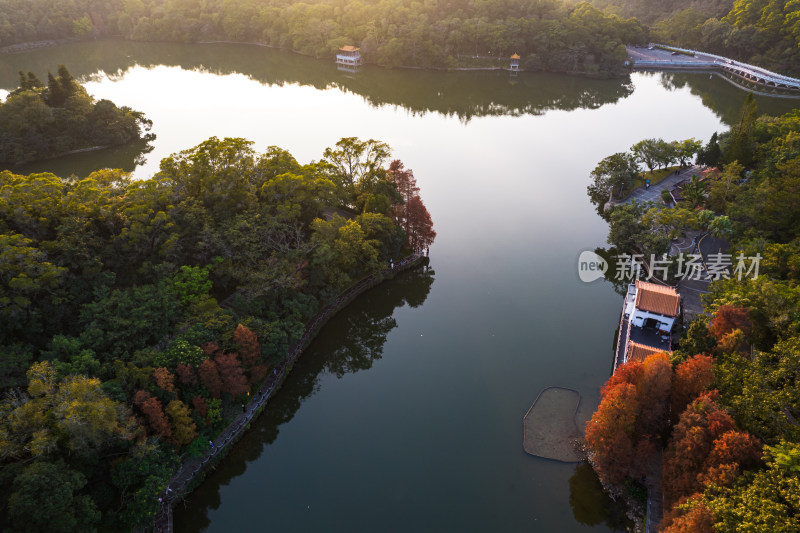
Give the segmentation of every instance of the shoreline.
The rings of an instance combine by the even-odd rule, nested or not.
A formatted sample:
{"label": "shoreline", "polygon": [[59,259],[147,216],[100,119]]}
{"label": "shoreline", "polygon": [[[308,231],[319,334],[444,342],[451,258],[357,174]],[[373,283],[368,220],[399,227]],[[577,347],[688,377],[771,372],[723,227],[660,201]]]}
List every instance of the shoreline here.
{"label": "shoreline", "polygon": [[[289,52],[293,54],[316,59],[321,61],[332,58],[321,57],[261,42],[218,40],[185,42],[158,40],[144,40],[128,39],[119,35],[109,35],[96,38],[82,39],[68,38],[64,39],[33,41],[8,45],[0,47],[0,55],[22,53],[34,50],[57,47],[66,44],[108,40],[124,41],[122,42],[185,44],[206,45],[225,44],[254,46]],[[454,67],[403,65],[392,67],[383,66],[376,63],[363,64],[388,70],[400,69],[411,70],[424,70],[442,72],[471,71],[501,71],[558,74],[584,77],[590,79],[620,79],[629,75],[632,71],[627,68],[617,75],[605,76],[593,75],[589,72],[573,71],[530,70],[522,68],[513,71],[508,67],[501,66],[487,67],[470,67],[466,66]],[[505,61],[498,57],[495,61]]]}
{"label": "shoreline", "polygon": [[395,264],[393,268],[381,270],[357,282],[342,292],[330,303],[324,307],[310,319],[301,338],[290,347],[286,358],[273,368],[273,374],[267,377],[247,405],[244,413],[236,417],[214,440],[214,446],[199,457],[186,460],[168,481],[169,492],[162,492],[153,496],[165,501],[153,519],[153,530],[163,532],[173,532],[173,507],[187,496],[202,483],[208,470],[214,468],[227,455],[228,447],[238,441],[250,427],[250,423],[258,417],[267,406],[270,398],[277,392],[288,377],[295,363],[324,326],[331,318],[362,294],[386,281],[393,279],[399,274],[428,261],[428,257],[420,252],[414,252]]}

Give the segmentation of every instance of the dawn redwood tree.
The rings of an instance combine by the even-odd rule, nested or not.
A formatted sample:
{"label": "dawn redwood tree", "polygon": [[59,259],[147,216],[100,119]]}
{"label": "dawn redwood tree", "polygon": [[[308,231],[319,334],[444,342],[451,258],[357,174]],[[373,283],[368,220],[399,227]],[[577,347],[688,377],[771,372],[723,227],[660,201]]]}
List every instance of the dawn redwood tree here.
{"label": "dawn redwood tree", "polygon": [[393,160],[387,170],[387,173],[390,180],[396,187],[398,192],[402,198],[405,205],[414,197],[418,195],[420,190],[417,185],[412,169],[404,169],[404,164],[399,160]]}
{"label": "dawn redwood tree", "polygon": [[197,376],[194,370],[191,366],[185,364],[179,363],[176,368],[176,373],[178,377],[179,382],[185,387],[192,387],[198,383]]}
{"label": "dawn redwood tree", "polygon": [[707,506],[703,500],[702,494],[696,493],[690,497],[682,499],[671,509],[665,512],[664,516],[660,525],[660,533],[714,533],[714,512]]}
{"label": "dawn redwood tree", "polygon": [[653,354],[644,361],[631,361],[619,367],[601,390],[601,403],[591,420],[587,423],[585,441],[590,460],[604,486],[613,490],[620,490],[626,478],[639,478],[645,474],[650,460],[658,449],[667,423],[667,411],[671,386],[671,367],[667,354]]}
{"label": "dawn redwood tree", "polygon": [[718,438],[726,433],[735,429],[735,424],[728,412],[720,407],[715,401],[716,393],[704,393],[690,404],[681,415],[678,424],[674,427],[672,436],[664,456],[662,480],[662,487],[665,503],[669,505],[702,489],[699,478]]}
{"label": "dawn redwood tree", "polygon": [[157,398],[153,397],[146,391],[138,390],[134,397],[134,403],[146,418],[153,432],[162,438],[167,439],[171,438],[171,428],[168,420],[164,413],[161,402]]}
{"label": "dawn redwood tree", "polygon": [[667,429],[668,425],[667,408],[668,410],[672,378],[672,367],[666,352],[648,356],[642,363],[642,372],[640,378],[635,384],[637,388],[639,411],[636,422],[635,431],[637,435],[657,440]]}
{"label": "dawn redwood tree", "polygon": [[698,354],[677,365],[673,373],[671,399],[671,416],[673,423],[678,421],[680,415],[685,409],[687,405],[695,399],[713,383],[714,378],[712,357],[702,354]]}
{"label": "dawn redwood tree", "polygon": [[621,383],[611,388],[604,387],[600,405],[586,426],[585,440],[589,458],[603,486],[614,487],[621,485],[629,472],[634,446],[632,436],[638,405],[636,387],[629,383]]}
{"label": "dawn redwood tree", "polygon": [[216,366],[222,385],[222,391],[231,395],[231,397],[236,398],[243,395],[249,391],[249,387],[248,382],[241,364],[236,354],[232,353],[218,353],[214,358],[214,363]]}
{"label": "dawn redwood tree", "polygon": [[433,229],[433,225],[431,217],[420,197],[418,195],[411,198],[406,207],[406,230],[408,237],[408,246],[414,250],[421,250],[431,245],[436,237],[436,233]]}
{"label": "dawn redwood tree", "polygon": [[207,417],[208,407],[204,397],[197,395],[192,398],[192,405],[194,409],[200,417],[204,419]]}
{"label": "dawn redwood tree", "polygon": [[268,366],[260,362],[261,358],[261,348],[256,334],[244,325],[239,324],[234,333],[234,340],[239,348],[239,355],[242,365],[247,372],[250,384],[258,383],[265,377],[268,370]]}
{"label": "dawn redwood tree", "polygon": [[749,309],[742,307],[730,305],[721,305],[717,310],[710,324],[709,331],[718,342],[724,337],[736,329],[741,330],[746,336],[750,333],[752,326]]}
{"label": "dawn redwood tree", "polygon": [[158,367],[154,369],[153,378],[157,386],[164,391],[171,393],[176,393],[174,382],[174,375],[165,367]]}
{"label": "dawn redwood tree", "polygon": [[201,383],[208,391],[212,398],[220,398],[222,391],[222,382],[216,365],[214,361],[210,359],[206,359],[199,367],[197,373]]}
{"label": "dawn redwood tree", "polygon": [[437,234],[433,229],[432,219],[419,194],[419,188],[416,184],[412,169],[405,169],[401,161],[395,160],[390,164],[387,174],[390,180],[395,186],[402,199],[403,203],[394,205],[391,212],[395,220],[406,232],[408,246],[414,250],[421,250],[431,245]]}

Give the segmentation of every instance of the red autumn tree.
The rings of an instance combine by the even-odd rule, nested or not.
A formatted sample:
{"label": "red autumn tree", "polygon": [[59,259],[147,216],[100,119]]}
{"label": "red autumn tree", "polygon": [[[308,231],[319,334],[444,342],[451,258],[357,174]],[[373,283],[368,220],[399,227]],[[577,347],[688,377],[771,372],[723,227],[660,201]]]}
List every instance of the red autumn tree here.
{"label": "red autumn tree", "polygon": [[245,326],[239,323],[234,333],[234,340],[237,344],[239,348],[239,355],[243,365],[249,376],[249,383],[251,384],[259,382],[265,377],[268,370],[268,366],[260,362],[261,358],[261,348],[255,333]]}
{"label": "red autumn tree", "polygon": [[214,356],[219,350],[219,346],[213,342],[207,342],[202,345],[202,349],[205,354],[210,358]]}
{"label": "red autumn tree", "polygon": [[165,367],[158,367],[154,369],[153,378],[157,386],[163,390],[170,393],[176,393],[174,382],[174,375]]}
{"label": "red autumn tree", "polygon": [[620,383],[611,388],[604,387],[600,405],[586,426],[585,441],[589,458],[601,482],[610,487],[621,485],[628,474],[634,447],[632,435],[638,408],[637,392],[635,385],[628,383]]}
{"label": "red autumn tree", "polygon": [[645,475],[649,462],[660,446],[659,441],[667,426],[666,414],[671,385],[672,370],[667,354],[661,353],[649,356],[645,361],[632,361],[618,368],[602,389],[600,405],[587,425],[585,440],[590,459],[602,483],[609,488],[619,488],[627,477],[638,478]]}
{"label": "red autumn tree", "polygon": [[247,379],[245,375],[241,364],[236,354],[231,353],[225,354],[219,353],[213,358],[222,383],[222,391],[227,393],[236,398],[248,392],[249,388]]}
{"label": "red autumn tree", "polygon": [[165,439],[169,439],[171,435],[171,428],[160,401],[145,391],[139,389],[134,397],[134,403],[146,418],[150,427],[154,433]]}
{"label": "red autumn tree", "polygon": [[671,401],[671,415],[673,422],[677,422],[680,415],[685,409],[687,405],[695,399],[712,384],[714,379],[713,366],[713,360],[710,356],[699,354],[682,362],[676,367],[673,375]]}
{"label": "red autumn tree", "polygon": [[721,305],[718,309],[710,325],[709,330],[713,337],[718,341],[722,340],[728,334],[737,329],[741,330],[745,335],[749,335],[752,327],[749,314],[749,309],[741,307],[729,305]]}
{"label": "red autumn tree", "polygon": [[204,419],[207,417],[207,404],[205,400],[206,399],[198,395],[193,397],[192,404],[195,410],[200,417]]}
{"label": "red autumn tree", "polygon": [[416,183],[413,173],[410,169],[405,169],[402,162],[395,160],[390,164],[387,174],[396,187],[398,192],[403,199],[403,203],[393,206],[392,213],[396,221],[406,232],[408,238],[407,245],[414,250],[421,250],[431,245],[436,236],[431,217],[419,195],[419,188]]}
{"label": "red autumn tree", "polygon": [[660,526],[660,533],[714,533],[714,517],[713,513],[703,501],[702,495],[698,493],[693,495],[689,498],[684,498],[670,510],[665,513]]}
{"label": "red autumn tree", "polygon": [[234,342],[239,346],[239,353],[243,366],[248,369],[258,363],[261,353],[261,349],[256,334],[244,325],[239,324],[236,329],[233,336]]}
{"label": "red autumn tree", "polygon": [[222,391],[222,382],[215,362],[211,359],[207,359],[199,366],[197,373],[201,383],[209,392],[212,398],[220,398]]}
{"label": "red autumn tree", "polygon": [[698,479],[717,439],[727,432],[734,429],[734,423],[729,414],[716,403],[714,393],[704,393],[690,404],[681,415],[678,424],[674,427],[672,436],[664,456],[662,479],[662,487],[665,504],[669,505],[702,489],[701,483]]}
{"label": "red autumn tree", "polygon": [[190,387],[197,384],[197,376],[194,370],[191,366],[183,364],[178,364],[176,368],[176,373],[178,377],[180,383],[184,386]]}
{"label": "red autumn tree", "polygon": [[404,164],[399,160],[395,160],[390,163],[387,173],[390,181],[395,184],[397,190],[403,200],[406,205],[414,196],[418,195],[419,190],[412,170],[404,168]]}
{"label": "red autumn tree", "polygon": [[746,431],[733,430],[725,433],[715,441],[712,451],[709,455],[707,462],[707,466],[712,466],[729,463],[738,463],[747,469],[754,468],[760,463],[762,455],[762,444],[758,439]]}
{"label": "red autumn tree", "polygon": [[433,225],[431,217],[421,198],[418,195],[411,198],[406,205],[406,230],[408,237],[408,243],[409,247],[415,250],[421,250],[431,245],[436,237],[436,233],[433,229]]}
{"label": "red autumn tree", "polygon": [[658,439],[660,435],[668,429],[668,418],[667,413],[672,382],[672,367],[667,353],[658,353],[647,357],[641,365],[642,369],[640,377],[635,384],[637,388],[637,396],[639,407],[635,428],[636,435],[647,438],[651,440]]}

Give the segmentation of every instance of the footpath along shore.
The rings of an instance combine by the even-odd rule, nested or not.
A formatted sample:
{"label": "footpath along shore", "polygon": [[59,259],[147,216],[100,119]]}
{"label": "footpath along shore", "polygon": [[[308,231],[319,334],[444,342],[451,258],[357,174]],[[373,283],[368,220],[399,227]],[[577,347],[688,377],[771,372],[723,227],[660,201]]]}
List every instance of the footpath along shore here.
{"label": "footpath along shore", "polygon": [[213,441],[209,442],[209,448],[202,456],[186,461],[171,479],[164,493],[154,495],[161,503],[159,510],[154,519],[153,531],[161,533],[173,532],[173,506],[191,492],[201,481],[207,471],[215,466],[226,454],[232,444],[248,429],[249,425],[262,411],[269,400],[285,379],[305,348],[330,318],[361,294],[403,271],[410,269],[427,261],[427,255],[420,252],[416,252],[393,264],[391,268],[380,271],[360,281],[343,292],[331,303],[325,307],[309,321],[302,336],[289,350],[287,358],[275,367],[240,415]]}

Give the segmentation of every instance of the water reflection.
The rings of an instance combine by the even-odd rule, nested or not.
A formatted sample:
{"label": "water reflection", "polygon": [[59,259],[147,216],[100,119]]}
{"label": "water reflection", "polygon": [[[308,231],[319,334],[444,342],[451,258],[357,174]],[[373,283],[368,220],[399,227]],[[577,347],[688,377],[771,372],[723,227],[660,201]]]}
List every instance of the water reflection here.
{"label": "water reflection", "polygon": [[120,168],[128,172],[133,172],[135,168],[146,163],[146,155],[154,150],[153,142],[156,137],[151,134],[148,138],[126,144],[97,151],[85,152],[34,162],[19,166],[7,168],[15,173],[24,175],[41,172],[51,172],[59,176],[68,176],[73,174],[79,177],[84,177],[96,170],[104,168]]}
{"label": "water reflection", "polygon": [[604,524],[612,529],[622,531],[631,531],[634,523],[626,516],[624,507],[607,496],[603,490],[600,482],[592,468],[588,463],[581,463],[575,467],[575,471],[569,481],[570,493],[569,501],[575,519],[582,524],[589,526],[596,526]]}
{"label": "water reflection", "polygon": [[522,73],[510,83],[508,71],[469,71],[445,72],[426,70],[389,70],[368,66],[362,67],[357,73],[340,71],[333,62],[323,61],[263,47],[222,44],[209,45],[164,43],[140,43],[123,41],[77,43],[8,56],[0,66],[0,87],[11,88],[16,86],[19,70],[34,71],[41,77],[49,70],[54,72],[60,62],[66,64],[75,76],[85,80],[104,73],[113,80],[121,78],[134,65],[150,66],[165,65],[220,74],[242,73],[262,83],[281,86],[286,83],[312,86],[318,89],[334,87],[357,94],[374,106],[388,105],[401,106],[413,114],[435,112],[450,116],[456,116],[465,121],[480,116],[539,114],[552,109],[570,110],[578,108],[595,108],[631,95],[633,88],[630,79],[598,80],[572,76],[541,73]]}
{"label": "water reflection", "polygon": [[398,325],[393,316],[396,309],[406,306],[416,308],[425,302],[434,280],[435,271],[427,265],[404,273],[393,280],[382,284],[359,297],[346,308],[331,319],[295,365],[287,380],[262,414],[222,463],[204,482],[204,488],[191,494],[191,513],[180,507],[176,509],[175,525],[177,531],[202,531],[210,525],[207,511],[220,508],[220,487],[229,484],[231,480],[245,473],[249,464],[259,459],[266,447],[277,439],[281,426],[293,418],[305,400],[319,391],[321,378],[326,375],[334,375],[340,378],[347,374],[369,369],[383,354],[383,349],[388,333]]}
{"label": "water reflection", "polygon": [[[691,93],[700,97],[704,105],[714,111],[725,124],[732,124],[747,95],[746,89],[735,86],[717,74],[703,73],[666,72],[652,75],[661,75],[661,84],[670,91],[687,87]],[[793,110],[800,100],[793,98],[787,98],[769,97],[756,94],[755,98],[759,113],[777,116],[785,114]]]}

